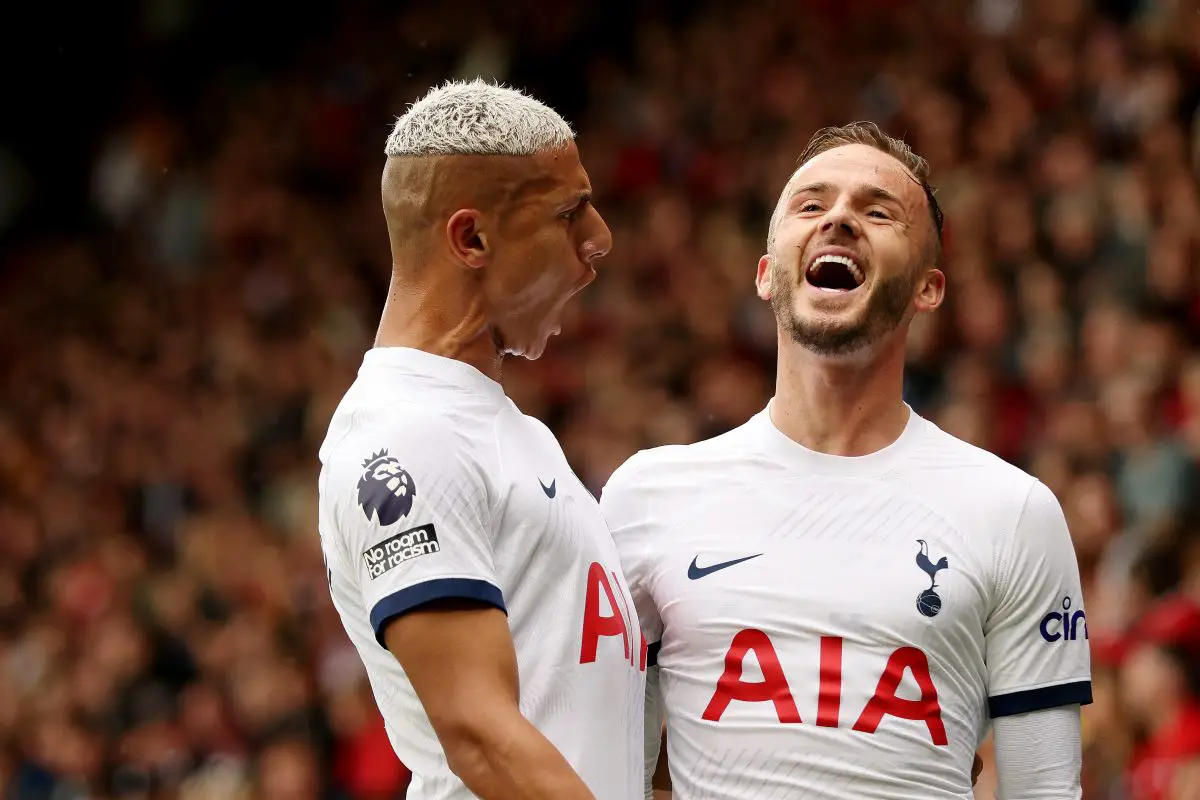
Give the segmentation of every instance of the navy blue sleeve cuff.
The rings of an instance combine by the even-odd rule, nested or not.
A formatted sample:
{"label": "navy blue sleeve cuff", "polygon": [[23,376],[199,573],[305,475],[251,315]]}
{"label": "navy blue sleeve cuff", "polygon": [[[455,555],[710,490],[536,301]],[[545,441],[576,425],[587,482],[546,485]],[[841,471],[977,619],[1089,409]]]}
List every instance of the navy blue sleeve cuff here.
{"label": "navy blue sleeve cuff", "polygon": [[658,660],[658,655],[661,648],[661,641],[648,644],[647,651],[647,666],[657,666]]}
{"label": "navy blue sleeve cuff", "polygon": [[989,715],[992,719],[1073,704],[1086,705],[1092,703],[1092,688],[1090,680],[1086,680],[993,696],[988,698]]}
{"label": "navy blue sleeve cuff", "polygon": [[443,578],[430,580],[404,588],[379,600],[371,610],[370,619],[377,641],[386,648],[383,633],[387,623],[395,618],[434,601],[450,599],[461,599],[472,600],[507,611],[502,592],[498,587],[484,580],[460,578]]}

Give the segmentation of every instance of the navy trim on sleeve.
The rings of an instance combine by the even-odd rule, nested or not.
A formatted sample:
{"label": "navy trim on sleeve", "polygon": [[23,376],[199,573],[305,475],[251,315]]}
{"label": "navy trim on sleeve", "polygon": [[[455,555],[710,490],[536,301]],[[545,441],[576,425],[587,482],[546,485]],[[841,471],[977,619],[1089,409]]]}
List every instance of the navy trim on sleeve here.
{"label": "navy trim on sleeve", "polygon": [[1086,680],[993,696],[988,698],[989,715],[992,719],[1074,704],[1085,705],[1092,703],[1092,688],[1090,680]]}
{"label": "navy trim on sleeve", "polygon": [[647,666],[657,666],[659,652],[661,648],[661,641],[648,644],[647,651]]}
{"label": "navy trim on sleeve", "polygon": [[448,599],[461,599],[474,600],[507,611],[502,592],[499,588],[484,580],[460,578],[442,578],[429,580],[400,590],[379,600],[371,610],[370,619],[377,641],[386,648],[383,636],[384,627],[392,619],[434,601]]}

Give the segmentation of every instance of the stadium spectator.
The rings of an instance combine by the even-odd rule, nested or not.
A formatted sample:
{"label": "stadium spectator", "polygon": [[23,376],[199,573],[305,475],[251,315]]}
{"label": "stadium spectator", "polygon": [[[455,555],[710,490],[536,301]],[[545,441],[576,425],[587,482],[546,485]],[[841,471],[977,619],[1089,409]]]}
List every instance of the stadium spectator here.
{"label": "stadium spectator", "polygon": [[[445,77],[480,74],[528,88],[577,123],[581,153],[616,243],[603,276],[568,309],[561,337],[543,360],[509,367],[505,385],[521,409],[548,421],[582,480],[596,493],[614,468],[639,447],[692,440],[736,427],[764,404],[773,383],[773,322],[752,284],[768,217],[801,146],[819,126],[868,117],[928,155],[947,221],[948,304],[911,335],[907,400],[947,430],[1031,470],[1060,497],[1085,577],[1091,641],[1137,628],[1157,596],[1176,591],[1200,599],[1200,531],[1194,509],[1200,440],[1200,14],[1184,0],[1016,0],[696,4],[552,4],[515,0],[485,14],[465,0],[384,9],[382,4],[330,4],[279,37],[279,20],[219,4],[133,4],[111,13],[90,39],[126,52],[76,60],[59,86],[49,70],[30,76],[48,109],[0,132],[0,749],[0,779],[9,797],[283,796],[392,797],[402,792],[403,768],[372,757],[379,725],[361,670],[331,608],[315,528],[316,447],[373,334],[388,275],[388,249],[378,202],[379,152],[393,112]],[[1131,697],[1125,667],[1111,667],[1099,701],[1083,710],[1091,797],[1194,797],[1195,769],[1183,766],[1165,796],[1143,790],[1146,702],[1166,705],[1192,737],[1186,697]]]}

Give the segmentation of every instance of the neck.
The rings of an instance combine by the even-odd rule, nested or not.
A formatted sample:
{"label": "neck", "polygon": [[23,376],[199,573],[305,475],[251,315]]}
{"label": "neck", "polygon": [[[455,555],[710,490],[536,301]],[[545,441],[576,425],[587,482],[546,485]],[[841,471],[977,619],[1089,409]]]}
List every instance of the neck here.
{"label": "neck", "polygon": [[401,281],[394,271],[374,345],[378,347],[407,347],[467,363],[497,382],[501,381],[502,356],[497,350],[484,304],[477,294],[469,292],[466,287],[432,279],[425,282]]}
{"label": "neck", "polygon": [[793,342],[781,332],[775,397],[771,407],[771,420],[782,433],[810,450],[831,455],[851,457],[871,454],[886,447],[898,439],[907,424],[909,412],[902,399],[904,356],[904,336],[896,336],[897,341],[883,342],[872,354],[837,360],[817,355]]}

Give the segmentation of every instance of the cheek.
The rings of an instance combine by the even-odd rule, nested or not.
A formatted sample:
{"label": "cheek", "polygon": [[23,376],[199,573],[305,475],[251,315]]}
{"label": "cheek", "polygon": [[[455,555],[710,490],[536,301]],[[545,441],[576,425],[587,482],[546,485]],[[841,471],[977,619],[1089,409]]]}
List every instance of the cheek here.
{"label": "cheek", "polygon": [[511,296],[516,311],[536,311],[557,305],[573,287],[578,276],[563,266],[563,261],[538,258],[527,262],[524,272],[518,281],[514,281],[514,292]]}
{"label": "cheek", "polygon": [[908,270],[916,258],[920,247],[902,231],[891,229],[877,229],[869,242],[872,258],[877,262],[882,262],[890,274],[896,274]]}

